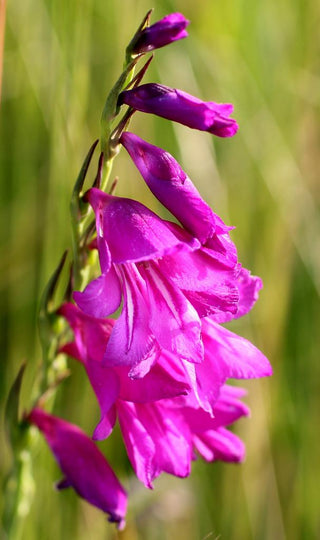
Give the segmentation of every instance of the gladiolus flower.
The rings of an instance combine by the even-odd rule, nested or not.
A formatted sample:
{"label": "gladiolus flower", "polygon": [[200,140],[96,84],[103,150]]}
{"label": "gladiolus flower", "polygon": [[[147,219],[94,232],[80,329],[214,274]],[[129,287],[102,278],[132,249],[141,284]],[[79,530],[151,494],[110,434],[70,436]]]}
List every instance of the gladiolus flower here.
{"label": "gladiolus flower", "polygon": [[47,413],[39,408],[34,408],[26,419],[37,427],[43,434],[55,457],[65,477],[57,486],[60,489],[71,487],[76,491],[78,495],[105,512],[110,516],[109,521],[117,523],[120,529],[124,527],[127,502],[127,495],[108,463],[100,451],[90,439],[76,426]]}
{"label": "gladiolus flower", "polygon": [[[201,325],[199,314],[202,308],[205,314],[227,311],[235,314],[237,310],[238,292],[235,282],[238,271],[216,258],[214,251],[210,254],[200,252],[198,241],[176,225],[162,220],[138,202],[108,195],[94,188],[88,191],[87,197],[96,214],[97,245],[99,252],[102,275],[90,283],[83,292],[74,292],[74,300],[85,313],[98,318],[106,317],[118,309],[123,297],[123,310],[112,331],[105,354],[105,363],[110,366],[121,365],[131,366],[130,374],[139,377],[144,376],[156,361],[162,348],[166,349],[191,362],[201,362],[204,354],[200,335]],[[170,267],[176,265],[173,275]]]}
{"label": "gladiolus flower", "polygon": [[175,89],[162,85],[153,83],[138,86],[130,90],[124,91],[119,95],[118,105],[126,104],[136,110],[147,113],[151,113],[156,115],[182,124],[191,128],[209,132],[220,137],[229,137],[234,136],[238,129],[238,125],[234,119],[230,118],[230,115],[233,111],[233,105],[229,104],[210,102],[204,102],[197,98],[181,90]]}

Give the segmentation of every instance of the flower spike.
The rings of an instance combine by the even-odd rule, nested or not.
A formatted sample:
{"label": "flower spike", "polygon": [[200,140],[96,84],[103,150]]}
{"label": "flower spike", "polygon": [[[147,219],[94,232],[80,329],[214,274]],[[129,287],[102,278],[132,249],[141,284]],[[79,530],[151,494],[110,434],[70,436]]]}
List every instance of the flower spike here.
{"label": "flower spike", "polygon": [[[241,462],[246,454],[243,442],[226,428],[241,417],[249,415],[249,409],[241,400],[245,390],[227,385],[228,379],[250,379],[272,375],[272,369],[266,357],[249,341],[235,334],[221,325],[249,313],[257,299],[263,282],[239,264],[237,250],[230,236],[231,230],[204,200],[189,177],[172,155],[127,131],[132,115],[137,111],[149,113],[219,137],[232,137],[238,131],[238,124],[231,116],[234,105],[227,103],[205,102],[181,90],[155,83],[141,84],[153,55],[135,72],[136,66],[145,54],[186,37],[189,21],[180,13],[172,13],[150,26],[151,9],[143,19],[127,48],[123,70],[107,96],[101,118],[100,155],[92,188],[83,194],[86,177],[97,143],[91,146],[74,187],[71,201],[73,260],[70,265],[68,286],[62,305],[57,306],[56,291],[66,260],[67,251],[47,286],[40,305],[39,324],[43,356],[41,377],[31,406],[20,422],[18,405],[23,372],[22,368],[9,394],[6,410],[6,421],[15,461],[8,485],[14,494],[12,507],[20,512],[25,477],[29,480],[31,459],[26,434],[35,426],[42,432],[64,476],[56,488],[72,487],[78,495],[107,514],[120,530],[124,527],[127,504],[127,494],[107,461],[94,442],[110,437],[118,420],[127,454],[138,479],[148,488],[152,488],[154,479],[164,472],[182,478],[190,475],[192,462],[199,455],[207,461]],[[92,440],[76,426],[45,411],[47,401],[65,376],[69,375],[66,354],[80,362],[95,395],[101,413],[92,426]],[[137,200],[114,194],[118,178],[111,182],[113,161],[120,149],[124,146],[153,195],[173,216],[173,221],[164,219]],[[67,324],[74,335],[70,340]],[[6,501],[11,497],[7,488]],[[23,459],[28,465],[20,467]]]}

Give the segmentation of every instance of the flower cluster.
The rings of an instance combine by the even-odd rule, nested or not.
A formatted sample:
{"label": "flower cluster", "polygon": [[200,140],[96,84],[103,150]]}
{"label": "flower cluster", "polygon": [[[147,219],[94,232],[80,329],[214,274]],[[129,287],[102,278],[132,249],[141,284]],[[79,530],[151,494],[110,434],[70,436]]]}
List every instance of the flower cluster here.
{"label": "flower cluster", "polygon": [[[100,407],[101,417],[94,430],[93,440],[108,438],[118,420],[129,459],[139,480],[151,489],[155,478],[164,472],[180,477],[189,476],[192,461],[198,454],[208,461],[241,462],[244,457],[244,444],[226,427],[250,412],[242,402],[243,390],[226,384],[229,378],[246,379],[271,375],[270,363],[253,344],[225,328],[222,324],[247,313],[256,301],[263,282],[239,264],[236,248],[230,237],[230,229],[202,198],[193,183],[172,155],[124,129],[123,124],[116,142],[125,148],[152,193],[176,220],[167,222],[138,201],[113,195],[93,186],[84,196],[95,214],[95,235],[89,247],[98,251],[101,273],[82,290],[73,292],[73,302],[65,302],[58,311],[73,331],[73,339],[59,349],[82,363]],[[126,493],[93,441],[76,427],[35,407],[27,419],[42,431],[65,476],[59,487],[72,486],[78,494],[110,515],[110,520],[123,526],[126,508]],[[123,87],[117,98],[117,111],[127,104],[131,115],[135,110],[154,114],[221,137],[229,137],[237,133],[238,125],[230,116],[233,105],[202,101],[182,91],[157,84],[139,84],[140,80],[130,89]],[[188,21],[180,14],[174,13],[151,26],[141,26],[126,51],[133,58],[185,37]]]}

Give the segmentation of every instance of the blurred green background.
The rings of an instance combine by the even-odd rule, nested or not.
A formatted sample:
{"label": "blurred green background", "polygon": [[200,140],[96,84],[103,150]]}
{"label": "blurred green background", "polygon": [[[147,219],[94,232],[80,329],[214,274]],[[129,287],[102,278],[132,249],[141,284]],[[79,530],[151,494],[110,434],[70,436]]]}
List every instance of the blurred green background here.
{"label": "blurred green background", "polygon": [[[99,135],[99,123],[105,97],[121,70],[125,47],[146,11],[154,6],[153,22],[172,11],[180,11],[191,20],[188,39],[157,51],[147,79],[176,87],[207,100],[233,102],[240,130],[235,138],[224,141],[148,115],[136,115],[129,129],[171,152],[180,162],[205,198],[227,223],[237,226],[231,234],[238,247],[241,262],[263,278],[264,288],[252,313],[231,327],[251,340],[269,356],[275,370],[272,379],[245,383],[253,417],[240,421],[236,429],[247,445],[247,461],[241,466],[195,462],[191,478],[183,480],[162,476],[151,493],[133,479],[118,435],[100,445],[131,494],[126,531],[118,534],[99,511],[77,498],[71,490],[59,494],[51,487],[61,474],[44,442],[40,439],[33,462],[36,491],[34,503],[23,523],[21,537],[25,540],[167,539],[221,539],[288,540],[320,538],[320,364],[319,360],[320,226],[319,211],[320,133],[320,3],[297,0],[240,0],[158,1],[151,4],[145,0],[9,0],[7,8],[0,135],[1,185],[1,360],[0,394],[2,406],[22,360],[29,362],[23,388],[22,407],[28,407],[31,384],[40,355],[36,326],[37,307],[42,290],[65,248],[71,245],[69,202],[73,184],[88,148]],[[80,366],[70,361],[72,376],[59,387],[54,411],[91,433],[98,417],[98,408]],[[120,153],[114,172],[120,179],[117,193],[135,197],[157,211],[163,212],[147,191],[125,152]],[[10,467],[10,452],[5,439],[0,440],[2,480]]]}

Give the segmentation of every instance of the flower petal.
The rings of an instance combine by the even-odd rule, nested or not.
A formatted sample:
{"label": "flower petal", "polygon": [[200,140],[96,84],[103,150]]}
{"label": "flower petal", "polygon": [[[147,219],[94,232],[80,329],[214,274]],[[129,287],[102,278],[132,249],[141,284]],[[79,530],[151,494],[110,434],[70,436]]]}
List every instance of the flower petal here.
{"label": "flower petal", "polygon": [[120,305],[122,296],[121,286],[117,275],[113,267],[111,267],[109,272],[102,275],[88,284],[83,292],[77,291],[73,293],[73,298],[81,310],[92,317],[101,318],[108,316],[117,310]]}
{"label": "flower petal", "polygon": [[67,344],[62,347],[62,351],[85,364],[91,360],[98,362],[102,362],[108,340],[115,322],[113,319],[104,319],[92,317],[86,314],[74,304],[70,303],[64,303],[59,310],[59,314],[65,317],[74,333],[75,341]]}
{"label": "flower petal", "polygon": [[112,196],[94,188],[88,191],[86,196],[94,210],[96,215],[97,233],[107,243],[113,262],[118,264],[122,263],[142,261],[160,257],[184,249],[189,250],[198,247],[197,241],[193,246],[189,243],[181,241],[167,225],[165,221],[161,219],[150,210],[135,200]]}
{"label": "flower petal", "polygon": [[179,253],[174,257],[168,256],[160,260],[158,263],[162,273],[168,275],[173,283],[182,290],[185,296],[197,311],[200,317],[202,317],[212,314],[218,314],[227,312],[227,316],[237,313],[238,307],[239,293],[238,291],[236,277],[236,270],[225,265],[218,261],[201,248],[201,249],[189,254]]}
{"label": "flower petal", "polygon": [[121,271],[123,276],[124,290],[124,302],[122,312],[114,327],[108,342],[103,362],[105,366],[116,366],[125,365],[139,368],[133,372],[136,377],[143,376],[149,371],[159,355],[159,348],[153,335],[149,328],[148,323],[150,316],[147,309],[144,298],[139,289],[139,285],[137,280],[141,279],[134,266],[125,265],[118,270]]}
{"label": "flower petal", "polygon": [[175,397],[187,394],[190,390],[190,384],[186,380],[184,372],[181,368],[174,369],[170,364],[167,357],[162,353],[150,370],[143,378],[137,378],[133,379],[128,376],[128,369],[120,367],[115,368],[117,373],[120,378],[120,393],[119,398],[126,401],[131,401],[137,403],[146,403],[162,399]]}
{"label": "flower petal", "polygon": [[132,403],[119,401],[118,406],[118,416],[123,438],[125,443],[129,459],[139,480],[148,488],[152,488],[152,482],[156,474],[155,468],[153,463],[155,452],[155,444],[142,423],[137,416],[135,410],[135,405]]}
{"label": "flower petal", "polygon": [[239,295],[238,309],[236,314],[228,313],[218,313],[213,316],[213,318],[216,322],[223,323],[228,322],[234,318],[238,318],[244,315],[250,311],[254,305],[257,300],[259,295],[259,291],[263,286],[262,280],[259,277],[251,275],[250,271],[244,268],[241,268],[236,283],[238,289]]}
{"label": "flower petal", "polygon": [[109,409],[104,412],[101,406],[102,411],[100,420],[95,429],[92,436],[92,440],[103,440],[107,438],[111,433],[114,427],[116,421],[117,413],[116,406],[114,403]]}
{"label": "flower petal", "polygon": [[235,334],[209,318],[202,319],[202,335],[206,352],[206,357],[208,364],[214,359],[215,366],[217,362],[224,368],[227,377],[242,378],[255,378],[272,375],[272,369],[268,360],[254,345],[244,338]]}
{"label": "flower petal", "polygon": [[218,429],[205,432],[202,433],[193,437],[193,441],[196,448],[202,457],[207,461],[211,461],[220,460],[228,462],[242,462],[245,457],[245,447],[243,442],[234,434],[224,428],[218,428]]}
{"label": "flower petal", "polygon": [[184,295],[161,273],[155,265],[151,263],[147,265],[139,266],[139,269],[146,281],[147,285],[149,301],[149,325],[151,330],[162,347],[179,355],[180,358],[188,360],[192,362],[201,362],[203,357],[203,348],[200,336],[201,324],[197,313],[190,303],[186,299]]}
{"label": "flower petal", "polygon": [[88,361],[85,366],[87,374],[100,406],[101,414],[101,418],[99,423],[94,432],[93,439],[95,440],[99,440],[107,438],[113,429],[116,419],[115,411],[113,406],[118,398],[120,390],[120,383],[118,375],[110,368],[106,368],[102,367],[101,363],[94,361]]}
{"label": "flower petal", "polygon": [[144,405],[121,402],[119,409],[119,420],[129,457],[139,479],[148,487],[152,487],[152,482],[162,471],[180,477],[184,477],[190,474],[191,452],[190,433],[179,412],[165,408],[162,401]]}
{"label": "flower petal", "polygon": [[244,268],[242,268],[238,278],[238,286],[240,297],[239,302],[239,306],[236,318],[238,318],[244,315],[250,311],[255,303],[258,299],[259,293],[263,286],[262,280],[259,277],[251,275],[250,271]]}

